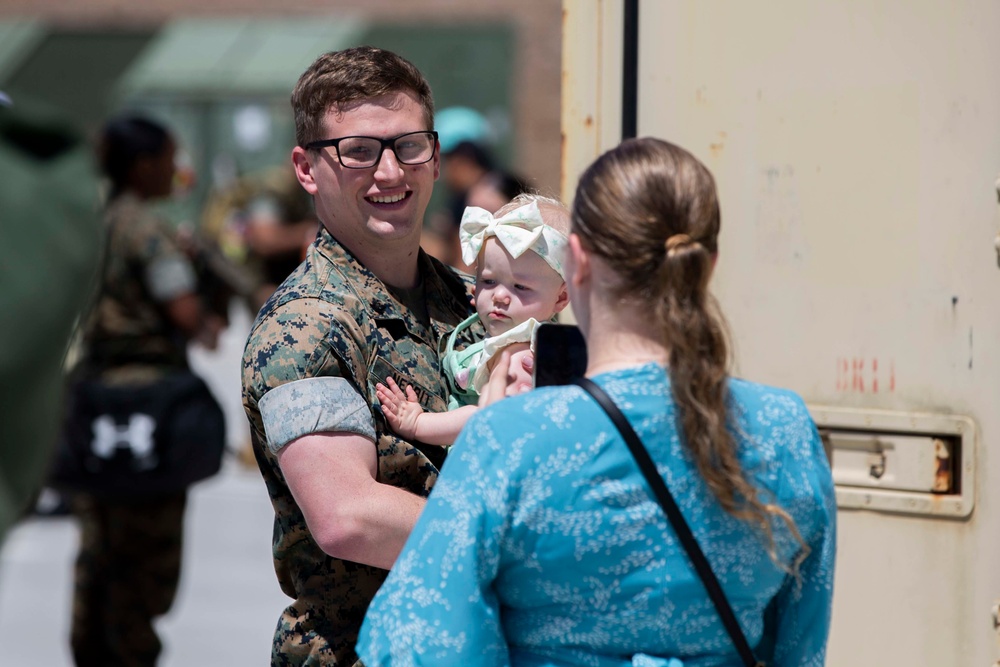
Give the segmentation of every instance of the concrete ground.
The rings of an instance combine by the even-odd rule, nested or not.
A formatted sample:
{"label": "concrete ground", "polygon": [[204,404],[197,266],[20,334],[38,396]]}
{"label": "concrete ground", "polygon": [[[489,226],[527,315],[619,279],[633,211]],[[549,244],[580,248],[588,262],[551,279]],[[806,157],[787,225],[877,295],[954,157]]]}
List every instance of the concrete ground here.
{"label": "concrete ground", "polygon": [[[271,550],[273,514],[262,478],[256,468],[240,464],[235,457],[227,457],[222,473],[193,487],[187,509],[185,543],[180,586],[172,611],[157,624],[164,644],[160,667],[268,666],[271,640],[279,615],[290,600],[280,592],[273,568]],[[0,666],[64,667],[72,665],[68,646],[73,565],[79,533],[72,517],[49,517],[29,519],[13,529],[0,550]],[[240,356],[251,321],[247,312],[234,308],[229,329],[223,334],[216,352],[192,349],[192,364],[210,385],[226,412],[229,446],[236,451],[247,444],[247,427],[240,400]]]}
{"label": "concrete ground", "polygon": [[[273,569],[270,548],[273,513],[259,473],[231,461],[220,475],[192,488],[186,519],[185,547],[180,588],[172,611],[157,624],[165,647],[160,664],[164,667],[239,666],[269,665],[271,639],[279,614],[289,600],[280,592]],[[72,517],[34,518],[13,529],[0,553],[0,666],[31,665],[56,667],[72,665],[68,648],[73,562],[79,532]]]}

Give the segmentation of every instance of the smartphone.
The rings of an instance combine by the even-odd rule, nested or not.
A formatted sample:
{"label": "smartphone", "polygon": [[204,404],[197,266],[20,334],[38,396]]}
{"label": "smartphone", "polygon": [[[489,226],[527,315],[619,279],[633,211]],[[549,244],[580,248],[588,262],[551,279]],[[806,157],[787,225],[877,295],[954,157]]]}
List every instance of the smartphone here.
{"label": "smartphone", "polygon": [[587,352],[585,340],[580,330],[576,325],[544,323],[537,328],[535,343],[534,387],[570,384],[573,380],[584,375],[587,367]]}

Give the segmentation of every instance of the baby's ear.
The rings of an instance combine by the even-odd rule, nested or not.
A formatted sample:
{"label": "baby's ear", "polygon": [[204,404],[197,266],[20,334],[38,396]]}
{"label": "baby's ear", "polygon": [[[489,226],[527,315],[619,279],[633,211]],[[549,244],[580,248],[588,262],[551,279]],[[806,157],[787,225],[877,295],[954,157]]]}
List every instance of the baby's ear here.
{"label": "baby's ear", "polygon": [[560,312],[569,304],[569,298],[567,288],[565,282],[561,286],[554,308],[556,314]]}

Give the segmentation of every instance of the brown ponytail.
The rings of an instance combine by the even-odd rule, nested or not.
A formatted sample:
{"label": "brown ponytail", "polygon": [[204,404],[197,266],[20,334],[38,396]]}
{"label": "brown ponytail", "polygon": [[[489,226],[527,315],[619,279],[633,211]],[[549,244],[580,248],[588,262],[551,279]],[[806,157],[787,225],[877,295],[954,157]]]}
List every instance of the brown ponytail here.
{"label": "brown ponytail", "polygon": [[688,152],[665,141],[645,138],[627,141],[601,156],[581,177],[574,200],[572,226],[586,248],[604,260],[620,280],[613,288],[617,299],[631,299],[649,308],[669,352],[669,370],[679,429],[702,478],[725,511],[756,526],[764,534],[771,559],[778,563],[772,521],[780,517],[802,547],[806,547],[789,514],[775,504],[765,502],[740,465],[728,397],[729,349],[724,321],[708,286],[717,249],[720,215],[714,180],[710,172]]}

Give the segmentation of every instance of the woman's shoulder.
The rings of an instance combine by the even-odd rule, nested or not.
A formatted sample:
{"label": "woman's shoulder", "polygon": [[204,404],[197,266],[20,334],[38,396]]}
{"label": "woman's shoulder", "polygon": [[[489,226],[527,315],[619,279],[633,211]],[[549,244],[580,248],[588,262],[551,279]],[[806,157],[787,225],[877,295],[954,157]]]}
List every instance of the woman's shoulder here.
{"label": "woman's shoulder", "polygon": [[817,473],[821,473],[826,461],[821,439],[806,403],[796,392],[788,389],[740,380],[732,380],[730,384],[730,394],[732,409],[738,437],[752,445],[743,454],[753,460],[747,462],[754,466],[770,461],[771,466],[783,467],[786,473],[796,470],[802,472],[803,467],[816,469]]}
{"label": "woman's shoulder", "polygon": [[176,244],[176,233],[172,226],[140,200],[132,195],[125,194],[118,197],[108,205],[106,213],[107,224],[114,243],[124,247],[135,253],[150,253],[165,247],[173,251]]}
{"label": "woman's shoulder", "polygon": [[805,401],[792,390],[734,379],[731,384],[731,396],[738,437],[744,445],[740,454],[744,464],[759,484],[771,489],[777,501],[791,513],[802,536],[809,541],[821,533],[831,522],[836,505],[833,479],[822,439]]}
{"label": "woman's shoulder", "polygon": [[786,420],[795,421],[809,416],[808,408],[800,395],[790,389],[767,385],[738,378],[732,378],[729,383],[730,396],[735,408],[743,412],[751,410],[771,421],[778,420]]}

